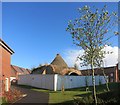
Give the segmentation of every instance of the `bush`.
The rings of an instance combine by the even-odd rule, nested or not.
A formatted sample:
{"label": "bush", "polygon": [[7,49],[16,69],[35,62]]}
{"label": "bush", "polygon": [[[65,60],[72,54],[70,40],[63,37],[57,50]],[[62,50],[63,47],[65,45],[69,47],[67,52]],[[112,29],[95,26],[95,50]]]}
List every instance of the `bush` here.
{"label": "bush", "polygon": [[[98,104],[102,105],[101,104],[103,105],[116,104],[120,103],[120,94],[119,90],[113,90],[115,91],[104,92],[106,93],[97,94],[97,98]],[[88,96],[76,98],[74,100],[74,104],[77,105],[85,105],[89,104],[92,105],[94,102],[92,95],[90,95]]]}
{"label": "bush", "polygon": [[19,98],[23,96],[22,95],[21,91],[20,91],[16,89],[13,89],[7,92],[5,90],[3,94],[4,98],[4,102],[5,101],[8,103],[12,103],[19,99]]}
{"label": "bush", "polygon": [[3,96],[2,101],[3,104],[1,105],[7,105],[7,101]]}
{"label": "bush", "polygon": [[118,91],[111,91],[109,92],[104,93],[99,96],[100,97],[106,102],[103,102],[109,104],[112,103],[117,103],[115,104],[120,103],[120,92]]}
{"label": "bush", "polygon": [[89,105],[93,103],[93,99],[92,96],[86,96],[88,97],[83,97],[75,98],[74,100],[74,104],[77,105],[84,105],[89,104]]}

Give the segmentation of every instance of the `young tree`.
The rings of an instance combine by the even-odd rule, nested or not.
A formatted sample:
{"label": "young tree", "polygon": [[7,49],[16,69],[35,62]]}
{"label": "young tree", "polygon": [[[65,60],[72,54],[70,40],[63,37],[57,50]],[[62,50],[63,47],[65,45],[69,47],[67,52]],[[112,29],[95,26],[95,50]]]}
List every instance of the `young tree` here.
{"label": "young tree", "polygon": [[93,91],[93,95],[94,103],[97,104],[96,90],[95,83],[95,77],[94,68],[97,67],[98,67],[98,65],[97,61],[98,61],[104,58],[104,53],[103,49],[104,47],[107,43],[109,39],[113,37],[113,34],[108,34],[108,32],[112,32],[112,29],[117,25],[118,21],[117,13],[115,12],[111,12],[111,13],[106,10],[107,6],[105,5],[101,10],[94,7],[91,10],[90,7],[85,5],[84,7],[78,9],[80,16],[79,14],[79,18],[78,18],[73,21],[70,20],[68,23],[68,26],[66,30],[72,35],[73,41],[74,44],[80,47],[84,50],[84,54],[83,55],[78,57],[79,59],[83,61],[82,65],[85,66],[89,65],[90,66],[91,66],[92,71],[92,75]]}
{"label": "young tree", "polygon": [[[110,90],[108,83],[108,77],[106,75],[104,71],[104,63],[103,58],[100,58],[96,60],[97,64],[98,64],[98,68],[102,70],[103,75],[106,82],[106,85],[107,91],[111,91]],[[106,51],[104,51],[104,55],[108,53],[113,53],[111,52],[110,51],[106,53]]]}

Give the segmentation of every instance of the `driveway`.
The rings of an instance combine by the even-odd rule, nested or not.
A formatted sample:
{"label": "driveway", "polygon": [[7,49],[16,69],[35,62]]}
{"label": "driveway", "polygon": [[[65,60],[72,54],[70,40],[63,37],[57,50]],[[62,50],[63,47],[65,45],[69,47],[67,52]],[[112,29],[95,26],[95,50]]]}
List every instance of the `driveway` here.
{"label": "driveway", "polygon": [[17,105],[18,103],[22,103],[20,104],[25,103],[30,103],[28,104],[32,103],[36,104],[34,103],[48,104],[49,98],[49,94],[47,93],[34,91],[29,89],[16,86],[12,86],[12,88],[14,88],[19,89],[22,93],[27,94],[26,96],[21,99],[17,101],[13,104],[11,105]]}

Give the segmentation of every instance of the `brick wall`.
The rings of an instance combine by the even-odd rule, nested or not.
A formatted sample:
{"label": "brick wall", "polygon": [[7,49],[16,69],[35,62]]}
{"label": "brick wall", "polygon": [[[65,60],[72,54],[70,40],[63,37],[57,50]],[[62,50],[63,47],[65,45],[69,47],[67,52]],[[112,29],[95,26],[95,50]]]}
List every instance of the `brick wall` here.
{"label": "brick wall", "polygon": [[11,55],[6,49],[2,47],[1,50],[2,48],[2,74],[3,80],[3,84],[4,86],[6,82],[6,78],[8,78],[8,85],[7,83],[9,89],[10,87],[10,81],[11,67],[10,68],[11,60]]}
{"label": "brick wall", "polygon": [[0,41],[0,54],[1,58],[0,56],[0,63],[1,61],[0,65],[1,69],[0,67],[1,71],[1,76],[0,74],[1,78],[2,82],[1,80],[2,85],[1,88],[2,86],[2,90],[9,91],[10,87],[10,81],[11,69],[11,65],[10,67],[11,63],[11,56],[14,52],[1,38]]}
{"label": "brick wall", "polygon": [[[116,65],[117,66],[109,67],[104,68],[105,75],[109,77],[109,82],[118,82],[119,80],[119,75],[118,66]],[[90,76],[91,74],[92,76],[92,70],[81,70],[82,75],[85,75],[83,76],[88,75],[88,71]],[[103,75],[103,73],[101,69],[95,69],[95,75]]]}

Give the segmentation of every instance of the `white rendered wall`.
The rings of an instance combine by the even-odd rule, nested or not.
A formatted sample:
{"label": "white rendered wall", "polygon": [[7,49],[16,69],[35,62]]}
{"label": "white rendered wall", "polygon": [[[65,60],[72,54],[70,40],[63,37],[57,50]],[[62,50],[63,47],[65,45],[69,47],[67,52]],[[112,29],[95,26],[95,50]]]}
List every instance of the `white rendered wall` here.
{"label": "white rendered wall", "polygon": [[53,90],[54,88],[54,75],[46,75],[32,74],[31,75],[29,74],[27,75],[20,75],[18,80],[18,84],[21,85],[27,85],[40,88]]}
{"label": "white rendered wall", "polygon": [[[27,85],[39,88],[47,89],[57,91],[57,90],[61,90],[63,84],[65,88],[66,89],[75,88],[82,87],[86,86],[86,76],[62,76],[57,74],[53,75],[47,75],[33,74],[30,74],[26,75],[20,75],[18,80],[18,84],[21,85]],[[96,84],[97,85],[99,85],[99,81],[101,81],[101,84],[105,84],[105,81],[104,76],[95,76]],[[92,76],[87,76],[88,80],[89,78],[89,84],[87,85],[92,86]]]}
{"label": "white rendered wall", "polygon": [[[57,90],[61,90],[62,85],[64,85],[64,88],[67,89],[73,88],[84,87],[86,86],[86,80],[86,76],[62,76],[58,75],[57,86]],[[95,79],[96,85],[99,85],[99,81],[101,81],[101,84],[105,84],[105,81],[104,76],[95,76]],[[92,76],[90,76],[87,77],[89,79],[88,83],[89,81],[88,85],[91,86],[92,86]]]}

